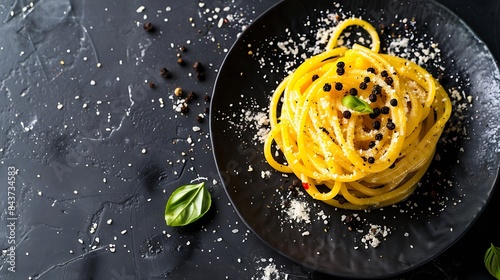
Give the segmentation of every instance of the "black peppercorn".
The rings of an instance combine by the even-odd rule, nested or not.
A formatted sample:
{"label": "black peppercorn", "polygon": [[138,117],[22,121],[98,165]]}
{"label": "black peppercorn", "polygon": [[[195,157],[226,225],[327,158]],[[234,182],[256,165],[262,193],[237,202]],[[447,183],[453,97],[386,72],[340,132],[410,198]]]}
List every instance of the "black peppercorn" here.
{"label": "black peppercorn", "polygon": [[373,113],[369,114],[370,118],[373,119],[377,118],[380,114],[380,108],[376,107],[374,108],[373,109]]}
{"label": "black peppercorn", "polygon": [[168,78],[172,75],[170,75],[170,71],[169,70],[165,68],[161,68],[160,71],[160,75],[164,78]]}
{"label": "black peppercorn", "polygon": [[389,114],[390,110],[389,107],[385,106],[384,105],[381,109],[381,113],[384,114]]}
{"label": "black peppercorn", "polygon": [[369,72],[375,74],[375,69],[373,67],[369,67],[367,70],[367,72]]}
{"label": "black peppercorn", "polygon": [[189,107],[186,105],[181,108],[181,113],[187,113],[189,111]]}
{"label": "black peppercorn", "polygon": [[151,89],[152,89],[156,88],[156,84],[152,81],[150,81],[149,84],[148,84]]}
{"label": "black peppercorn", "polygon": [[338,91],[342,90],[343,87],[342,83],[338,82],[336,83],[335,84],[335,89]]}
{"label": "black peppercorn", "polygon": [[352,88],[349,90],[349,94],[353,96],[355,96],[359,93],[358,92],[356,88]]}
{"label": "black peppercorn", "polygon": [[388,77],[388,72],[385,70],[384,69],[381,73],[381,76],[384,77]]}
{"label": "black peppercorn", "polygon": [[370,141],[369,144],[369,148],[371,148],[375,147],[376,143],[375,141]]}
{"label": "black peppercorn", "polygon": [[372,93],[377,95],[381,95],[382,91],[382,87],[379,85],[374,85],[372,89]]}
{"label": "black peppercorn", "polygon": [[386,126],[389,130],[393,130],[397,127],[396,126],[392,121],[391,119],[388,119],[388,124],[387,122]]}
{"label": "black peppercorn", "polygon": [[372,125],[373,129],[377,130],[380,129],[381,125],[379,121],[376,121],[372,122]]}
{"label": "black peppercorn", "polygon": [[386,76],[385,81],[388,85],[392,85],[393,83],[393,79],[391,77],[387,77]]}
{"label": "black peppercorn", "polygon": [[331,90],[331,84],[329,83],[325,83],[323,87],[323,91],[328,92]]}
{"label": "black peppercorn", "polygon": [[373,164],[375,161],[376,160],[372,157],[369,157],[368,159],[368,163]]}
{"label": "black peppercorn", "polygon": [[377,100],[377,96],[376,95],[372,93],[372,94],[369,95],[369,101],[372,102],[376,102]]}
{"label": "black peppercorn", "polygon": [[394,107],[398,105],[398,103],[397,99],[391,99],[390,102],[391,106],[395,106]]}
{"label": "black peppercorn", "polygon": [[380,141],[383,139],[383,135],[379,133],[380,134],[376,134],[375,136],[375,140]]}
{"label": "black peppercorn", "polygon": [[[342,205],[343,204],[347,203],[347,200],[342,196],[336,196],[335,198],[338,202],[338,203]],[[352,229],[349,229],[349,231],[352,231]]]}
{"label": "black peppercorn", "polygon": [[341,76],[342,75],[345,73],[345,68],[337,68],[336,71],[337,75]]}
{"label": "black peppercorn", "polygon": [[204,70],[204,69],[203,65],[199,62],[198,61],[193,64],[193,69],[194,67],[195,71],[199,72],[203,72]]}
{"label": "black peppercorn", "polygon": [[364,80],[362,80],[366,83],[369,83],[370,81],[370,77],[364,77]]}
{"label": "black peppercorn", "polygon": [[338,61],[340,62],[337,62],[336,66],[339,68],[344,68],[345,67],[345,63],[342,61]]}
{"label": "black peppercorn", "polygon": [[312,76],[312,80],[313,82],[319,78],[319,75],[315,74]]}
{"label": "black peppercorn", "polygon": [[153,32],[154,31],[154,27],[152,23],[151,22],[148,22],[144,23],[143,27],[145,31],[149,32]]}
{"label": "black peppercorn", "polygon": [[367,84],[365,82],[361,82],[359,86],[360,89],[365,90],[367,88]]}
{"label": "black peppercorn", "polygon": [[345,111],[343,111],[343,117],[346,119],[350,119],[351,117],[351,112],[347,110]]}

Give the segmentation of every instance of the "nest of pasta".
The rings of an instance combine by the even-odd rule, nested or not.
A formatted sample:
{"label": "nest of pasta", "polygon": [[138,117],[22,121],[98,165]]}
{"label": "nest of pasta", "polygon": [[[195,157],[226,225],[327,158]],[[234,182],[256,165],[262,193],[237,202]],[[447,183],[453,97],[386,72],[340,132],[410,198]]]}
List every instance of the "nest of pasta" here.
{"label": "nest of pasta", "polygon": [[[305,190],[314,198],[339,208],[354,209],[379,208],[402,201],[412,193],[431,162],[439,139],[451,112],[451,102],[446,92],[430,73],[415,63],[400,57],[380,53],[380,40],[374,27],[364,20],[352,18],[339,23],[324,52],[306,60],[279,84],[271,100],[269,113],[271,129],[264,146],[264,154],[269,164],[278,171],[295,174],[302,182]],[[355,44],[352,48],[338,47],[337,42],[345,27],[356,25],[366,30],[371,37],[371,48]],[[274,157],[273,149],[277,149],[283,154],[285,161],[281,162]]]}

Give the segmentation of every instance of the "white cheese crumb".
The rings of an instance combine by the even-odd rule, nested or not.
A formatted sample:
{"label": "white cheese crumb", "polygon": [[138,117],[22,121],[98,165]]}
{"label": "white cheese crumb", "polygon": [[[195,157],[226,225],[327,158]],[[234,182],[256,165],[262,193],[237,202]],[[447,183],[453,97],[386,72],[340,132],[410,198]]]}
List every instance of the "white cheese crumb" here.
{"label": "white cheese crumb", "polygon": [[261,178],[265,179],[269,179],[271,175],[271,173],[268,169],[267,171],[261,171]]}
{"label": "white cheese crumb", "polygon": [[310,209],[307,204],[307,202],[303,202],[295,199],[290,201],[290,206],[286,212],[290,219],[296,222],[299,222],[310,223]]}
{"label": "white cheese crumb", "polygon": [[138,7],[136,11],[137,13],[141,13],[145,10],[145,6],[141,6],[139,7]]}

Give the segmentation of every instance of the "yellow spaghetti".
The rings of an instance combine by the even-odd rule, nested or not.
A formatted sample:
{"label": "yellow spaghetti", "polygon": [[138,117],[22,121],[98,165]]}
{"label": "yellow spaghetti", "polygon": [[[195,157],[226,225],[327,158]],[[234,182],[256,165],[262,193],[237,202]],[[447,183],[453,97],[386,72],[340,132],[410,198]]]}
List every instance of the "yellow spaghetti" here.
{"label": "yellow spaghetti", "polygon": [[[279,84],[271,99],[269,113],[271,130],[264,144],[264,155],[270,166],[281,172],[294,173],[301,181],[308,194],[314,198],[336,207],[357,210],[382,207],[402,201],[414,191],[420,178],[424,175],[433,158],[436,145],[451,113],[451,102],[445,90],[425,69],[406,59],[379,53],[380,42],[376,29],[366,21],[355,17],[339,22],[324,52],[306,60]],[[362,27],[371,36],[371,49],[354,43],[351,49],[338,46],[338,39],[346,28],[354,25]],[[279,163],[274,150],[280,150],[286,162]]]}

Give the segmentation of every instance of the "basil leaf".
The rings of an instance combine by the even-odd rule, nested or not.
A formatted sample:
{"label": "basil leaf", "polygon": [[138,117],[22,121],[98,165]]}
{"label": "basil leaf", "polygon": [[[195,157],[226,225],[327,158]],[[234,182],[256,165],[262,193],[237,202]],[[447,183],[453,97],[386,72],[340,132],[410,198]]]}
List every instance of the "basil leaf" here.
{"label": "basil leaf", "polygon": [[342,105],[343,105],[352,110],[363,114],[368,114],[373,113],[373,110],[369,104],[361,99],[355,96],[351,95],[347,95],[343,97],[341,101]]}
{"label": "basil leaf", "polygon": [[167,201],[165,211],[165,220],[167,225],[172,226],[183,226],[191,223],[202,217],[209,209],[211,205],[211,198],[210,194],[206,188],[204,182],[197,184],[191,184],[182,186],[175,190]]}
{"label": "basil leaf", "polygon": [[495,247],[492,243],[489,249],[488,247],[484,257],[484,262],[487,269],[490,274],[495,277],[495,278],[500,280],[500,247]]}

